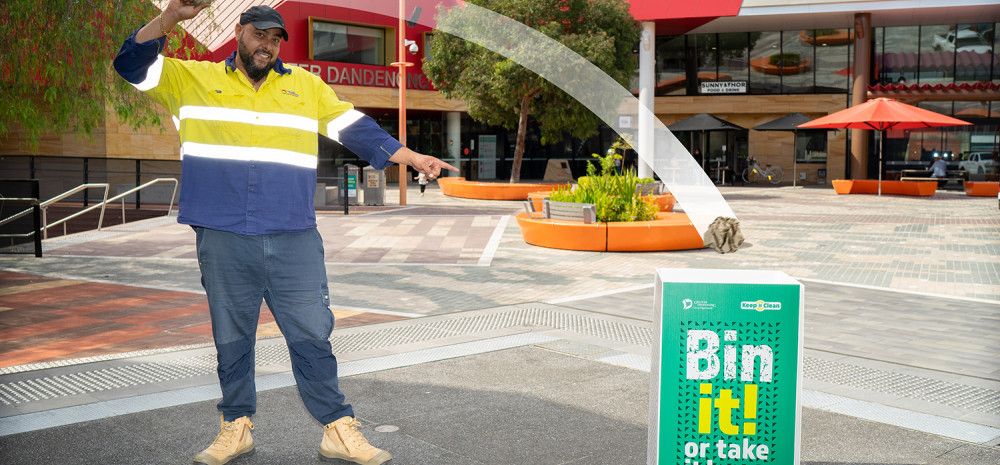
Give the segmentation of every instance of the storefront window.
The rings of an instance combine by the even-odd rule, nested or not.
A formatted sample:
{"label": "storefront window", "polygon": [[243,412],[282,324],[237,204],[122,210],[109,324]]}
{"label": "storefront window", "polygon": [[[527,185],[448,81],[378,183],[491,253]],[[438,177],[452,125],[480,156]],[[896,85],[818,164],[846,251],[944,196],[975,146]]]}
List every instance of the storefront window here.
{"label": "storefront window", "polygon": [[748,56],[748,33],[720,33],[718,36],[719,81],[747,81],[749,69]]}
{"label": "storefront window", "polygon": [[990,69],[993,52],[994,23],[979,23],[977,24],[959,24],[956,28],[955,48],[956,52],[955,71],[955,81],[959,82],[976,81],[988,81],[990,77]]}
{"label": "storefront window", "polygon": [[688,41],[689,47],[693,46],[697,63],[698,75],[697,73],[698,82],[709,82],[718,80],[717,67],[717,45],[716,34],[696,34],[689,36]]}
{"label": "storefront window", "polygon": [[850,73],[849,62],[850,45],[853,38],[852,30],[848,29],[820,29],[816,31],[815,56],[815,70],[816,92],[844,92],[847,88]]}
{"label": "storefront window", "polygon": [[[955,136],[954,128],[941,128],[915,131],[910,132],[910,148],[919,140],[920,152],[919,160],[923,162],[931,162],[936,158],[943,158],[947,161],[957,160],[958,155],[961,151],[961,139]],[[935,101],[931,102],[921,102],[917,105],[921,108],[945,115],[952,115],[953,102],[947,101]]]}
{"label": "storefront window", "polygon": [[919,84],[945,84],[954,82],[954,76],[956,37],[964,37],[964,34],[957,35],[954,25],[926,25],[920,27]]}
{"label": "storefront window", "polygon": [[795,148],[795,158],[797,163],[825,163],[827,158],[827,131],[800,131],[796,133]]}
{"label": "storefront window", "polygon": [[883,54],[880,74],[880,82],[887,83],[915,84],[917,80],[918,62],[918,41],[914,40],[919,34],[919,26],[908,26],[904,27],[888,27],[884,28]]}
{"label": "storefront window", "polygon": [[773,63],[781,61],[781,32],[761,32],[750,45],[751,70],[750,75],[750,93],[761,94],[780,93],[780,69]]}
{"label": "storefront window", "polygon": [[432,43],[433,33],[425,33],[423,36],[423,45],[422,43],[424,57],[423,60],[425,62],[430,61],[432,58],[431,41]]}
{"label": "storefront window", "polygon": [[685,46],[685,36],[663,36],[656,38],[656,88],[655,95],[659,96],[666,95],[686,95],[686,69]]}
{"label": "storefront window", "polygon": [[993,29],[990,33],[994,48],[993,51],[992,78],[993,82],[1000,82],[1000,39],[998,39],[996,33],[1000,28],[1000,23],[995,23]]}
{"label": "storefront window", "polygon": [[771,63],[779,68],[782,78],[782,93],[806,93],[811,91],[814,83],[814,68],[813,43],[815,39],[813,30],[807,30],[786,31],[783,33],[782,50],[779,60],[772,56]]}
{"label": "storefront window", "polygon": [[[974,124],[971,126],[956,127],[954,137],[961,141],[961,148],[960,159],[964,161],[971,161],[966,168],[970,173],[979,174],[996,174],[996,163],[1000,163],[1000,157],[996,155],[1000,148],[1000,136],[997,132],[1000,121],[1000,102],[967,102],[955,101],[955,117]],[[991,163],[978,163],[987,160],[995,160]]]}
{"label": "storefront window", "polygon": [[386,31],[382,29],[319,21],[312,21],[312,48],[314,60],[332,61],[358,64],[377,65],[385,65],[385,41]]}

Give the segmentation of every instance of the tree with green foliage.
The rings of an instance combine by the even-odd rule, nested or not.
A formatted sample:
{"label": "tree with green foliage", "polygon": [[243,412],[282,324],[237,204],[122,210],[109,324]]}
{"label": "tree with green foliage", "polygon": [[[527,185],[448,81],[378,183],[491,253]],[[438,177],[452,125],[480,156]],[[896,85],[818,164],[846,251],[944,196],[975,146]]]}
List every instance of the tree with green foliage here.
{"label": "tree with green foliage", "polygon": [[[0,64],[0,95],[4,96],[0,109],[0,139],[18,130],[33,147],[44,134],[90,133],[104,122],[109,109],[117,114],[121,121],[135,128],[160,124],[156,104],[115,75],[111,64],[123,40],[156,14],[156,8],[148,1],[122,0],[6,0],[0,11],[0,28],[6,32],[0,36],[0,48],[4,57]],[[170,35],[165,53],[185,59],[205,53],[205,49],[187,37],[181,29]]]}
{"label": "tree with green foliage", "polygon": [[[547,144],[562,140],[566,133],[583,140],[596,134],[599,119],[585,107],[555,86],[511,60],[478,45],[445,33],[434,33],[431,40],[432,59],[425,61],[423,69],[436,88],[447,97],[460,99],[467,103],[470,116],[480,122],[518,130],[510,182],[518,182],[525,149],[526,127],[530,115],[541,127],[541,142]],[[639,39],[639,26],[628,12],[628,3],[623,0],[467,0],[467,2],[493,11],[530,26],[561,43],[589,61],[624,86],[628,85],[637,66],[637,58],[633,52]],[[452,8],[437,17],[439,29],[448,30],[449,25],[466,27],[477,19],[460,8]]]}

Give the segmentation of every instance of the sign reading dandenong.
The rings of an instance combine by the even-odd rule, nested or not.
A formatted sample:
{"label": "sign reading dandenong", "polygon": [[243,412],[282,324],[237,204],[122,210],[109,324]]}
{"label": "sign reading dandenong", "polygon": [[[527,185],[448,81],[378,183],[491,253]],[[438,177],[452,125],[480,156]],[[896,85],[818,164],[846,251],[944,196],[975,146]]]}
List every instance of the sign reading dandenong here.
{"label": "sign reading dandenong", "polygon": [[799,464],[800,406],[803,312],[802,285],[783,273],[771,271],[664,269],[657,272],[655,324],[652,359],[652,390],[650,412],[649,463],[667,465],[722,465]]}

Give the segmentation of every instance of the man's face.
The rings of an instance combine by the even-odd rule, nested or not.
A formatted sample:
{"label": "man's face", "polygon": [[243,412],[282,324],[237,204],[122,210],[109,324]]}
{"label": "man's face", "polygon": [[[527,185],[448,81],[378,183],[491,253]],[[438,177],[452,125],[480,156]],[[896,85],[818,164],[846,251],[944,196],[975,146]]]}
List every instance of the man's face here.
{"label": "man's face", "polygon": [[262,80],[274,65],[278,57],[282,37],[280,28],[273,28],[265,30],[256,29],[252,24],[237,25],[238,55],[249,78],[254,82]]}

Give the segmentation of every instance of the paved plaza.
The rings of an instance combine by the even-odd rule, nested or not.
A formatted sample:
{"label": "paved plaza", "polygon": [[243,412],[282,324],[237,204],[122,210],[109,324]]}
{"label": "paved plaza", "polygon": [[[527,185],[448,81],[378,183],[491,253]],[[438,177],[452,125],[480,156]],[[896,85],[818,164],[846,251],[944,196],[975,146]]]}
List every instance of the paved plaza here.
{"label": "paved plaza", "polygon": [[[521,203],[446,198],[432,186],[423,197],[410,190],[408,206],[346,216],[322,211],[317,219],[325,242],[332,306],[337,325],[331,340],[340,363],[343,386],[373,442],[394,452],[394,464],[645,464],[654,273],[657,268],[761,269],[787,272],[806,286],[802,459],[809,465],[884,464],[1000,464],[1000,219],[997,200],[941,191],[931,198],[834,194],[831,189],[724,187],[720,189],[740,219],[747,242],[739,252],[723,255],[708,250],[655,253],[589,253],[539,248],[523,243],[515,217]],[[46,240],[44,258],[0,255],[0,463],[187,463],[217,432],[215,356],[191,229],[168,217]],[[257,351],[259,410],[255,418],[257,453],[240,464],[315,463],[320,431],[298,401],[283,340],[267,311],[262,312]],[[397,203],[391,189],[386,202]]]}

